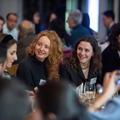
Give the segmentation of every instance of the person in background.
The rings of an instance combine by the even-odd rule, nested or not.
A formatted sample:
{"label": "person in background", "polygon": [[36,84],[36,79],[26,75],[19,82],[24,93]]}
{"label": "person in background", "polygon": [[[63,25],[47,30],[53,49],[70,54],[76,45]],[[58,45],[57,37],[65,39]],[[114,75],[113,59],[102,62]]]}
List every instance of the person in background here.
{"label": "person in background", "polygon": [[111,31],[115,24],[116,24],[114,20],[115,18],[114,12],[112,10],[108,10],[103,13],[103,17],[102,20],[103,18],[103,23],[106,29],[106,35],[104,39],[103,37],[104,41],[102,41],[100,45],[102,49],[103,52],[108,46],[110,42],[108,39],[108,38],[111,33]]}
{"label": "person in background", "polygon": [[42,20],[40,16],[39,12],[35,12],[33,15],[33,17],[32,21],[35,26],[35,33],[38,34],[40,32],[45,30],[45,26],[42,22]]}
{"label": "person in background", "polygon": [[26,56],[26,49],[32,41],[34,39],[35,35],[35,28],[33,23],[27,20],[24,20],[20,23],[19,28],[19,40],[17,46],[17,54],[18,58],[17,63],[20,63]]}
{"label": "person in background", "polygon": [[0,33],[4,32],[3,31],[3,27],[4,23],[5,22],[3,17],[1,15],[0,18]]}
{"label": "person in background", "polygon": [[93,35],[97,40],[97,32],[96,32],[91,28],[90,27],[90,18],[88,13],[83,13],[82,25],[88,29],[92,36]]}
{"label": "person in background", "polygon": [[15,60],[16,62],[17,58],[17,54],[16,56],[17,48],[17,43],[15,39],[14,41],[14,39],[11,35],[1,34],[0,35],[0,45],[4,47],[5,50],[6,48],[6,58],[4,62],[3,69],[5,74],[6,73],[7,74],[8,73],[7,68],[11,68]]}
{"label": "person in background", "polygon": [[33,90],[36,87],[40,85],[45,83],[48,80],[59,80],[59,67],[62,60],[63,52],[63,50],[61,40],[57,34],[56,32],[52,31],[47,31],[47,30],[38,34],[34,40],[31,43],[27,50],[28,57],[22,61],[19,65],[17,72],[17,77],[21,79],[29,88],[29,90]]}
{"label": "person in background", "polygon": [[58,19],[58,15],[56,14],[57,13],[53,11],[49,13],[47,17],[46,22],[47,29],[49,29],[52,21],[53,21]]}
{"label": "person in background", "polygon": [[83,37],[82,39],[81,37],[75,46],[75,47],[73,51],[72,57],[67,61],[68,62],[63,64],[65,64],[61,72],[63,79],[68,81],[76,87],[79,87],[82,83],[85,84],[87,82],[94,83],[94,84],[98,83],[101,84],[101,54],[100,49],[98,45],[98,43],[94,37]]}
{"label": "person in background", "polygon": [[74,90],[73,86],[65,82],[61,81],[49,81],[49,82],[41,86],[39,86],[39,90],[37,94],[38,106],[39,111],[38,114],[42,114],[42,120],[47,120],[45,119],[54,120],[91,120],[88,112],[84,105],[81,104],[79,100],[79,98]]}
{"label": "person in background", "polygon": [[103,23],[107,31],[107,36],[109,36],[111,32],[111,28],[115,25],[115,20],[114,22],[115,17],[114,12],[112,10],[108,10],[104,12],[103,15]]}
{"label": "person in background", "polygon": [[102,74],[103,78],[106,72],[112,72],[114,70],[120,69],[120,23],[116,23],[112,28],[111,33],[108,39],[109,42],[110,40],[110,45],[103,51],[102,56],[102,63],[103,65],[102,70],[103,76]]}
{"label": "person in background", "polygon": [[18,16],[16,13],[11,13],[13,12],[9,13],[8,13],[6,17],[6,22],[3,27],[3,33],[12,35],[13,38],[17,41],[18,41],[18,35],[19,33],[16,27],[17,26]]}
{"label": "person in background", "polygon": [[74,48],[76,43],[77,43],[78,40],[82,37],[91,35],[91,34],[88,29],[84,27],[81,23],[82,23],[82,19],[83,15],[82,17],[82,12],[78,10],[75,10],[71,12],[68,17],[67,21],[69,26],[71,30],[71,39],[70,40],[72,48]]}

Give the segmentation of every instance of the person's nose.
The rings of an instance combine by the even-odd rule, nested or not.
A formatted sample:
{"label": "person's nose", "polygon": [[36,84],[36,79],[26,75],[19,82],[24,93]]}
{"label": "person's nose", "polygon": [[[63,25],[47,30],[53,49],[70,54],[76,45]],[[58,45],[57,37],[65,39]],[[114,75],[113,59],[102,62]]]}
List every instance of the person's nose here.
{"label": "person's nose", "polygon": [[15,54],[14,57],[14,61],[17,60],[17,54]]}
{"label": "person's nose", "polygon": [[42,46],[41,45],[40,50],[44,50],[44,46]]}
{"label": "person's nose", "polygon": [[83,50],[81,50],[81,55],[84,55],[85,53],[85,51]]}

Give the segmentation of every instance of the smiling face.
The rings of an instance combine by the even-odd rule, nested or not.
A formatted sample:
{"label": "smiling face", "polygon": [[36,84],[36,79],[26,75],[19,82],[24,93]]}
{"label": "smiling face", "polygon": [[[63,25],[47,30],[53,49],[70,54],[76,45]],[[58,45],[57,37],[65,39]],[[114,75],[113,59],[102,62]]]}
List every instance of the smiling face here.
{"label": "smiling face", "polygon": [[16,43],[12,45],[7,49],[7,58],[5,62],[6,66],[6,67],[10,68],[15,60],[17,60],[17,54],[16,56],[17,48],[17,44]]}
{"label": "smiling face", "polygon": [[40,37],[40,38],[37,42],[35,46],[35,54],[37,59],[42,62],[48,57],[50,49],[50,41],[48,37],[44,36]]}
{"label": "smiling face", "polygon": [[79,60],[80,64],[85,64],[90,63],[90,61],[93,55],[93,49],[90,43],[85,41],[82,41],[78,44],[77,49],[77,56]]}

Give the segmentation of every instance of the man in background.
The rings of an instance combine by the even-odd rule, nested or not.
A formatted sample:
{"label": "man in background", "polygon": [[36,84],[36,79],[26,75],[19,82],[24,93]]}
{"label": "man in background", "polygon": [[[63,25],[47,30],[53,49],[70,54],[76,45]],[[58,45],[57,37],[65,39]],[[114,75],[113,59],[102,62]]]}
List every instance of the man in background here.
{"label": "man in background", "polygon": [[3,33],[12,35],[15,40],[18,40],[18,31],[16,27],[18,19],[18,15],[15,13],[8,13],[6,17],[6,22],[3,27]]}
{"label": "man in background", "polygon": [[104,40],[103,41],[102,43],[101,41],[101,46],[103,52],[107,46],[108,46],[110,41],[108,41],[108,37],[110,36],[112,28],[113,28],[115,24],[116,24],[114,20],[115,18],[114,12],[112,10],[108,10],[104,12],[103,13],[103,17],[102,21],[103,19],[103,24],[106,29],[106,35]]}
{"label": "man in background", "polygon": [[78,40],[82,37],[91,35],[89,30],[86,28],[81,24],[82,20],[82,16],[83,16],[81,11],[77,9],[78,10],[73,11],[69,14],[67,22],[68,22],[69,26],[72,30],[71,31],[71,37],[70,41],[71,39],[70,43],[71,41],[71,46],[74,48],[75,45]]}

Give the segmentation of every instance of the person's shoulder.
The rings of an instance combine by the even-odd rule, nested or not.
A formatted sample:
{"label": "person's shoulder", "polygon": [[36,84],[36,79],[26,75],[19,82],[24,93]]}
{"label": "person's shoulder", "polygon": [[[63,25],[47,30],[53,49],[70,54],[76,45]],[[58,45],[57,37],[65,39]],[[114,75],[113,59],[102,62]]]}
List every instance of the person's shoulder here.
{"label": "person's shoulder", "polygon": [[26,57],[21,61],[20,65],[25,65],[26,66],[31,64],[32,58],[33,57],[28,56]]}
{"label": "person's shoulder", "polygon": [[17,28],[14,28],[12,32],[14,32],[16,34],[20,33],[19,32]]}
{"label": "person's shoulder", "polygon": [[113,52],[113,51],[110,46],[110,44],[102,53],[102,55],[108,55],[108,54]]}

